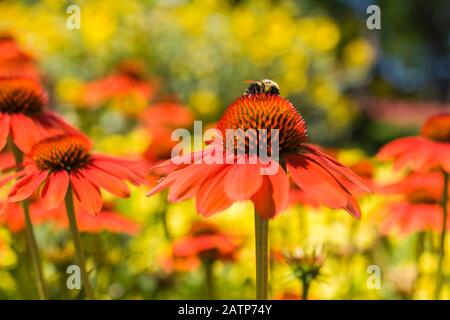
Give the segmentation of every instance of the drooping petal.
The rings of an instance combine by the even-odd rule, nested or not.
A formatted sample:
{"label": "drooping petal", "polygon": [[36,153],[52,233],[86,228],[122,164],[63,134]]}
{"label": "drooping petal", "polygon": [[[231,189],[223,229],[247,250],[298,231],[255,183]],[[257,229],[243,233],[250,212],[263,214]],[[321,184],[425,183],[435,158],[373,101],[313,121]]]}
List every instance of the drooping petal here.
{"label": "drooping petal", "polygon": [[86,178],[90,180],[93,184],[119,197],[126,198],[130,196],[130,191],[127,185],[120,179],[113,175],[95,167],[91,166],[83,170]]}
{"label": "drooping petal", "polygon": [[275,217],[279,213],[286,208],[289,200],[289,180],[285,172],[280,165],[274,174],[262,176],[263,182],[260,188],[252,198],[253,204],[254,202],[256,212],[267,219]]}
{"label": "drooping petal", "polygon": [[82,171],[78,171],[77,173],[70,173],[70,181],[73,188],[74,194],[76,198],[84,209],[91,214],[95,214],[99,213],[102,207],[103,203],[100,191],[97,186],[93,185],[84,175]]}
{"label": "drooping petal", "polygon": [[217,174],[211,175],[202,182],[196,193],[196,203],[197,211],[202,215],[206,217],[210,216],[218,212],[225,210],[233,204],[233,200],[230,199],[225,192],[225,188],[224,179],[231,167],[232,166],[227,166],[220,170]]}
{"label": "drooping petal", "polygon": [[65,170],[52,173],[49,175],[46,183],[41,193],[41,198],[42,206],[47,210],[51,210],[57,208],[62,202],[66,194],[69,183],[69,175]]}
{"label": "drooping petal", "polygon": [[450,144],[446,143],[448,144],[441,144],[439,150],[437,157],[440,164],[443,170],[447,172],[450,172]]}
{"label": "drooping petal", "polygon": [[276,213],[276,209],[275,204],[272,197],[273,191],[272,185],[268,176],[263,176],[262,179],[263,180],[261,185],[257,192],[253,195],[252,200],[254,204],[256,213],[267,219],[273,218]]}
{"label": "drooping petal", "polygon": [[43,171],[28,175],[22,178],[15,183],[12,187],[9,193],[8,198],[8,202],[14,202],[21,201],[28,198],[38,189],[42,182],[46,179],[48,175],[48,171]]}
{"label": "drooping petal", "polygon": [[190,198],[194,197],[196,193],[198,188],[204,179],[214,172],[220,169],[223,166],[217,165],[194,164],[184,168],[176,171],[171,174],[177,175],[170,187],[168,198],[169,198],[169,201],[176,202],[182,201]]}
{"label": "drooping petal", "polygon": [[117,161],[113,161],[108,159],[97,159],[96,155],[94,155],[92,161],[92,165],[100,169],[116,176],[121,179],[127,180],[135,185],[139,185],[145,182],[145,172],[137,172],[127,166],[126,163],[121,163]]}
{"label": "drooping petal", "polygon": [[4,217],[5,216],[7,211],[8,211],[9,206],[9,202],[7,201],[2,201],[0,204],[0,217]]}
{"label": "drooping petal", "polygon": [[331,157],[325,154],[316,148],[308,145],[308,156],[323,167],[328,169],[329,173],[335,176],[339,181],[341,177],[353,184],[358,188],[365,192],[372,192],[371,188],[357,175],[350,169],[346,167]]}
{"label": "drooping petal", "polygon": [[169,174],[168,176],[161,179],[158,182],[151,190],[146,193],[146,196],[151,196],[163,190],[171,185],[175,180],[177,176],[176,172]]}
{"label": "drooping petal", "polygon": [[87,136],[66,122],[62,117],[55,113],[51,111],[43,111],[42,115],[35,117],[43,127],[48,130],[53,130],[54,132],[76,134],[82,135],[87,138]]}
{"label": "drooping petal", "polygon": [[394,170],[399,170],[405,167],[409,167],[413,170],[423,172],[428,171],[437,165],[435,161],[438,150],[437,144],[433,142],[428,141],[424,139],[417,139],[415,144],[413,148],[409,149],[403,153],[397,155],[394,161]]}
{"label": "drooping petal", "polygon": [[[121,215],[120,213],[108,210],[101,210],[97,215],[93,215],[88,212],[82,207],[76,207],[78,228],[82,232],[97,233],[105,231],[116,233],[135,234],[139,231],[139,225],[131,219]],[[58,223],[61,227],[68,228],[68,220],[64,209],[59,216]]]}
{"label": "drooping petal", "polygon": [[271,182],[273,191],[272,196],[275,208],[275,213],[277,214],[281,212],[281,211],[285,209],[289,201],[289,180],[284,170],[279,165],[279,168],[275,174],[267,176]]}
{"label": "drooping petal", "polygon": [[347,199],[347,203],[345,207],[344,206],[344,210],[351,214],[354,217],[358,219],[362,218],[361,217],[361,212],[360,207],[356,199],[350,196],[348,196]]}
{"label": "drooping petal", "polygon": [[287,167],[293,180],[309,197],[331,208],[338,209],[343,208],[352,215],[358,218],[360,217],[360,210],[357,202],[352,195],[343,182],[339,180],[332,173],[329,168],[321,165],[308,156],[304,155],[286,155]]}
{"label": "drooping petal", "polygon": [[0,113],[0,152],[6,146],[8,137],[10,132],[10,120],[8,115],[4,113]]}
{"label": "drooping petal", "polygon": [[12,134],[13,140],[16,146],[25,153],[28,153],[31,149],[32,146],[40,140],[45,137],[45,133],[42,127],[31,118],[21,114],[10,115],[10,123]]}
{"label": "drooping petal", "polygon": [[294,182],[309,195],[326,205],[333,208],[341,208],[346,206],[346,196],[345,192],[333,176],[320,166],[315,163],[304,156],[296,155],[290,155],[286,157],[288,171],[289,171]]}
{"label": "drooping petal", "polygon": [[257,191],[261,187],[262,181],[261,171],[261,166],[256,164],[233,164],[225,177],[224,185],[226,194],[231,200],[238,201],[247,200],[251,198]]}
{"label": "drooping petal", "polygon": [[411,149],[418,141],[423,139],[418,137],[407,137],[403,138],[400,138],[388,143],[381,148],[377,154],[377,158],[382,161],[391,160],[400,154],[407,150]]}
{"label": "drooping petal", "polygon": [[440,160],[440,148],[444,143],[435,142],[422,137],[418,136],[416,137],[409,137],[397,139],[383,146],[376,156],[380,160],[394,160],[394,169],[397,170],[408,167],[415,171],[425,172],[440,166],[443,164]]}
{"label": "drooping petal", "polygon": [[414,232],[423,231],[441,231],[442,225],[442,209],[438,204],[419,203],[415,204],[403,201],[389,204],[381,214],[383,219],[380,225],[380,232],[385,235],[398,231],[400,235],[405,236]]}
{"label": "drooping petal", "polygon": [[7,184],[9,182],[16,178],[18,178],[26,174],[24,173],[26,172],[21,171],[10,175],[0,180],[0,188]]}

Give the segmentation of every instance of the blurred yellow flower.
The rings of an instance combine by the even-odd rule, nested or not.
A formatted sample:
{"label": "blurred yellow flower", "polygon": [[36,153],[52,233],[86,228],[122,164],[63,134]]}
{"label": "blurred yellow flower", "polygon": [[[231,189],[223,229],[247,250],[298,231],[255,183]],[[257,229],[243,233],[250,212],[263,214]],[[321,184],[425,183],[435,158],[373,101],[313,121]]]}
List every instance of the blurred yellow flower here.
{"label": "blurred yellow flower", "polygon": [[371,46],[369,42],[363,39],[357,39],[350,42],[344,49],[343,54],[344,62],[347,66],[352,67],[366,67],[370,66],[373,62],[375,58],[375,49]]}
{"label": "blurred yellow flower", "polygon": [[212,91],[206,90],[199,90],[192,93],[189,100],[189,104],[199,115],[206,116],[210,116],[216,114],[219,106],[219,102],[216,95]]}

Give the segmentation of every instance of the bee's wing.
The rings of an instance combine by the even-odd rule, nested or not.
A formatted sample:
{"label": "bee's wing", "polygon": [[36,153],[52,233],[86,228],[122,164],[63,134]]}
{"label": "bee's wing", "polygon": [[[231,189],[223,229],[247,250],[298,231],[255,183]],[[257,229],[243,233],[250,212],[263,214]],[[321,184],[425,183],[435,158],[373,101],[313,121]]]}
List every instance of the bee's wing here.
{"label": "bee's wing", "polygon": [[256,81],[254,80],[243,80],[244,83],[250,84]]}

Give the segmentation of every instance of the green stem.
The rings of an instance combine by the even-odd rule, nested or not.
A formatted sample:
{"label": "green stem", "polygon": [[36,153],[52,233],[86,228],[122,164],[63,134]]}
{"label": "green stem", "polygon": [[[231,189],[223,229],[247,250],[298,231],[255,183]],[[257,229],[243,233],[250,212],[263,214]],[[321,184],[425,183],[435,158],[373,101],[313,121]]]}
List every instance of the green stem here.
{"label": "green stem", "polygon": [[206,295],[208,300],[213,300],[215,299],[214,280],[214,261],[204,261],[203,263],[205,274]]}
{"label": "green stem", "polygon": [[262,217],[255,211],[255,243],[256,265],[256,300],[268,300],[268,265],[269,261],[268,252],[268,230],[269,220]]}
{"label": "green stem", "polygon": [[301,282],[302,282],[302,292],[301,299],[304,300],[308,300],[308,296],[310,285],[310,281],[307,280],[303,278]]}
{"label": "green stem", "polygon": [[171,234],[169,228],[168,221],[167,208],[168,210],[167,194],[167,190],[164,190],[162,194],[163,202],[163,204],[161,208],[160,215],[162,225],[165,237],[166,237],[166,239],[170,241],[172,239]]}
{"label": "green stem", "polygon": [[446,234],[448,214],[447,206],[448,198],[448,191],[449,173],[443,171],[444,183],[442,198],[443,221],[439,249],[439,257],[436,275],[436,285],[434,295],[435,300],[439,299],[441,291],[443,284],[443,265],[445,254],[445,248]]}
{"label": "green stem", "polygon": [[[26,199],[21,202],[25,221],[25,230],[27,245],[30,254],[31,260],[35,274],[37,290],[40,299],[44,300],[48,299],[47,289],[43,273],[41,260],[37,243],[35,236],[34,230],[30,216],[29,209],[29,203],[27,199]],[[9,146],[13,154],[15,159],[16,165],[20,165],[22,163],[23,155],[21,151],[15,146],[11,139],[9,139]]]}
{"label": "green stem", "polygon": [[73,194],[71,186],[69,186],[65,197],[65,201],[66,211],[69,222],[71,232],[75,249],[77,263],[80,268],[81,274],[86,296],[91,300],[95,300],[95,293],[89,281],[88,272],[87,274],[85,260],[83,248],[82,249],[80,234],[78,229],[76,220],[74,207],[73,202]]}
{"label": "green stem", "polygon": [[36,274],[36,281],[38,293],[41,300],[45,300],[48,299],[46,284],[44,278],[41,261],[36,239],[34,233],[34,231],[30,216],[29,209],[29,205],[28,200],[22,200],[22,207],[25,219],[25,229],[27,244],[30,253],[32,264]]}

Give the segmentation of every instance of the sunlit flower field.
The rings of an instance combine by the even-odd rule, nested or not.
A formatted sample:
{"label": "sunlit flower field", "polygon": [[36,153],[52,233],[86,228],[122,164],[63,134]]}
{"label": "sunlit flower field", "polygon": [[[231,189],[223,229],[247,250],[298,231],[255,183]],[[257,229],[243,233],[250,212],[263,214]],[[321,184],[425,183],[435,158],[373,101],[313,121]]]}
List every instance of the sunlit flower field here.
{"label": "sunlit flower field", "polygon": [[[450,171],[450,116],[447,81],[447,99],[437,95],[432,79],[420,87],[407,82],[414,69],[395,70],[403,58],[383,60],[390,52],[380,30],[367,30],[365,11],[341,5],[341,12],[320,1],[225,1],[215,0],[171,1],[117,0],[41,1],[0,1],[0,43],[0,299],[312,299],[450,299],[449,179]],[[261,175],[268,164],[174,164],[171,157],[178,142],[173,132],[189,132],[192,141],[185,143],[181,158],[230,154],[214,149],[223,143],[217,136],[202,136],[214,128],[225,137],[226,129],[279,129],[279,158],[268,163],[278,168],[275,175]],[[385,9],[386,26],[398,18]],[[244,158],[251,161],[250,138]],[[398,45],[403,52],[421,51]]]}

